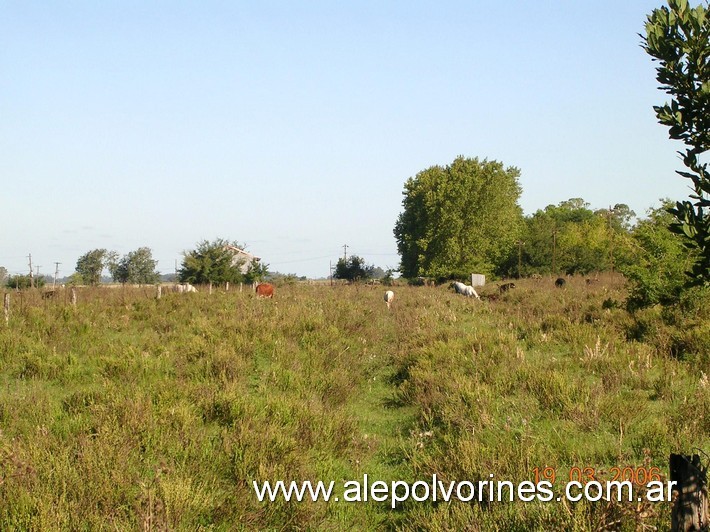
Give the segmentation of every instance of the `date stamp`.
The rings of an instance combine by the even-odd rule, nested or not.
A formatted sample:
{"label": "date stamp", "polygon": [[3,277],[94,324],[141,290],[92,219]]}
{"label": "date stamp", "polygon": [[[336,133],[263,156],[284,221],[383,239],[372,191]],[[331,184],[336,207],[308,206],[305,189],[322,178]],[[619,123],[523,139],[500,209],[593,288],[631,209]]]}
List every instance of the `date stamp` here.
{"label": "date stamp", "polygon": [[547,466],[542,468],[536,467],[532,469],[533,482],[547,481],[553,484],[557,481],[564,482],[577,482],[584,484],[591,482],[600,482],[604,481],[621,482],[627,481],[639,486],[645,486],[649,483],[662,481],[661,468],[644,466],[634,467],[630,466],[620,467],[614,466],[607,469],[588,466],[579,467],[575,466],[559,470],[553,467]]}

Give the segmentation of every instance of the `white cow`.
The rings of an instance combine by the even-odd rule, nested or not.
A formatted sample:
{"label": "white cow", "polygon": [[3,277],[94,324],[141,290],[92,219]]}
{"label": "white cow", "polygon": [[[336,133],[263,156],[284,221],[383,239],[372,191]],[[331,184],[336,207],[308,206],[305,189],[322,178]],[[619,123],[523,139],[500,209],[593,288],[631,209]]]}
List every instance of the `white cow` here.
{"label": "white cow", "polygon": [[174,287],[174,291],[178,293],[184,293],[197,292],[197,289],[192,285],[188,283],[184,283],[186,284],[176,284]]}
{"label": "white cow", "polygon": [[465,290],[463,294],[468,297],[474,297],[480,301],[480,297],[472,286],[466,285]]}
{"label": "white cow", "polygon": [[479,296],[473,287],[460,282],[455,282],[451,284],[456,292],[457,293],[463,295],[467,297],[474,297],[480,300]]}
{"label": "white cow", "polygon": [[387,304],[387,308],[390,309],[392,301],[393,301],[394,297],[394,292],[391,290],[389,290],[385,292],[384,296],[384,300]]}

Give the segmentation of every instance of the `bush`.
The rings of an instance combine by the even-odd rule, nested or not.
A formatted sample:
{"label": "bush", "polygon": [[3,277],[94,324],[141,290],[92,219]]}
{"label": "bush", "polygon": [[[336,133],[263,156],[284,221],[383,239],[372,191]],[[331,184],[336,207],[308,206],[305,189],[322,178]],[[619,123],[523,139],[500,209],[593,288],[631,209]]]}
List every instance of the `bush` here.
{"label": "bush", "polygon": [[30,288],[33,283],[35,287],[40,288],[45,285],[45,277],[35,277],[32,281],[32,278],[28,275],[16,275],[14,276],[9,276],[6,285],[8,288],[17,289],[25,289]]}

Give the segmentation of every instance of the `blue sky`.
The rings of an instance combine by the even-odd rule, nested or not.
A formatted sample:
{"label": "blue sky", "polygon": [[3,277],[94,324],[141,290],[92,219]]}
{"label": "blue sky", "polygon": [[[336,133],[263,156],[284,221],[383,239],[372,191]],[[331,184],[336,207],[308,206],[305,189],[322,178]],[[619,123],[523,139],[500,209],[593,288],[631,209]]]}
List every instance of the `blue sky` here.
{"label": "blue sky", "polygon": [[173,271],[176,259],[202,239],[224,238],[243,242],[275,270],[313,277],[327,276],[329,263],[347,250],[383,267],[399,264],[392,229],[400,211],[404,180],[432,165],[448,165],[457,155],[493,159],[521,169],[522,206],[526,214],[572,197],[581,197],[597,208],[625,202],[640,215],[662,197],[681,198],[688,194],[686,183],[673,172],[682,167],[675,152],[681,148],[656,121],[651,107],[667,99],[657,88],[654,65],[639,45],[645,17],[662,2],[647,0],[568,2],[413,1],[49,2],[0,1],[0,264],[13,273],[25,272],[28,252],[43,273],[53,273],[55,261],[61,262],[60,276],[72,273],[78,256],[99,246],[125,253],[149,245],[163,273]]}

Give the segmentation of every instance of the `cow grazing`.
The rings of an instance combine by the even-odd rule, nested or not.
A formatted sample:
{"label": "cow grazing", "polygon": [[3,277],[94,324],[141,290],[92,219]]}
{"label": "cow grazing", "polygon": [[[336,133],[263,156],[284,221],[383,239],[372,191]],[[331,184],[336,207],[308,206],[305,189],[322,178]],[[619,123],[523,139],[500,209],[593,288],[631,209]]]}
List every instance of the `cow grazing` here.
{"label": "cow grazing", "polygon": [[506,283],[502,285],[499,287],[499,291],[501,294],[508,291],[512,289],[515,289],[516,287],[515,283],[509,282],[511,283]]}
{"label": "cow grazing", "polygon": [[179,293],[190,293],[197,292],[197,290],[194,286],[189,283],[186,283],[182,284],[177,284],[173,287],[173,291]]}
{"label": "cow grazing", "polygon": [[257,297],[269,298],[273,298],[275,290],[274,285],[267,283],[261,283],[257,285],[255,290]]}
{"label": "cow grazing", "polygon": [[480,300],[479,296],[473,287],[460,282],[453,282],[451,286],[452,286],[457,293],[463,295],[467,297],[474,297]]}
{"label": "cow grazing", "polygon": [[384,300],[387,304],[387,308],[390,309],[391,308],[391,304],[394,298],[394,292],[391,290],[389,290],[385,292],[384,296]]}
{"label": "cow grazing", "polygon": [[557,278],[555,282],[555,286],[558,288],[562,288],[566,285],[566,281],[565,279],[560,277],[561,278]]}
{"label": "cow grazing", "polygon": [[449,286],[453,288],[457,294],[463,294],[465,289],[466,284],[459,282],[454,282]]}
{"label": "cow grazing", "polygon": [[481,299],[473,287],[469,285],[466,285],[464,290],[464,295],[468,297],[474,297],[479,300]]}

